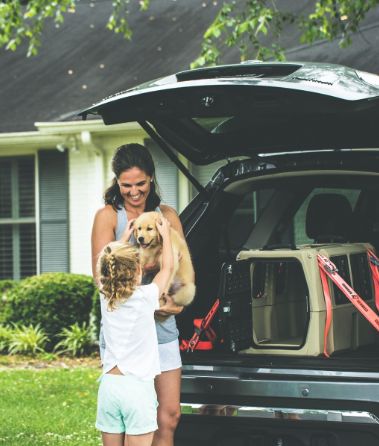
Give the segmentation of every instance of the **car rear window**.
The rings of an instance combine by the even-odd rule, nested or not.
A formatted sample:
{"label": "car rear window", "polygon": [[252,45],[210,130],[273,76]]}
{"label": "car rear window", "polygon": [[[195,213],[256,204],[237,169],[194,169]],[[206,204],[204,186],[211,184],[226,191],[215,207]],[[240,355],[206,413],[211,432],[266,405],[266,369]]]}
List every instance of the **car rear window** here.
{"label": "car rear window", "polygon": [[[243,249],[244,244],[249,237],[257,221],[277,189],[272,188],[253,191],[246,195],[238,207],[237,207],[229,221],[227,229],[230,247],[232,249]],[[306,232],[306,216],[309,203],[315,195],[332,193],[345,196],[351,204],[352,212],[354,210],[361,191],[357,189],[329,188],[314,188],[307,196],[301,204],[299,208],[295,209],[293,217],[285,225],[283,230],[281,222],[278,222],[278,229],[275,243],[288,244],[293,243],[297,245],[312,243],[315,241],[307,237]],[[225,243],[223,237],[220,242],[220,248],[225,248]]]}
{"label": "car rear window", "polygon": [[319,188],[315,188],[312,192],[303,203],[295,215],[293,219],[293,242],[297,245],[304,244],[313,243],[313,240],[307,237],[306,232],[306,215],[309,203],[315,195],[332,193],[333,194],[337,194],[345,196],[349,201],[351,205],[353,212],[358,199],[358,198],[362,190],[351,189]]}

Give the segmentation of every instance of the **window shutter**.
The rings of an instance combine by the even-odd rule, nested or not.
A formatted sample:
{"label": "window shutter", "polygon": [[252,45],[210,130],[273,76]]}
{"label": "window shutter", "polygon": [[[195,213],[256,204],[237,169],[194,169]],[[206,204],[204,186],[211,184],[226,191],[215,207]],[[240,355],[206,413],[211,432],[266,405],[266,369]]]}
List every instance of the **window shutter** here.
{"label": "window shutter", "polygon": [[178,168],[171,162],[167,156],[159,147],[155,142],[150,139],[146,139],[144,143],[152,155],[154,161],[156,172],[157,181],[162,193],[162,202],[170,206],[177,211],[178,207]]}
{"label": "window shutter", "polygon": [[39,151],[39,172],[40,220],[40,269],[41,273],[58,271],[69,272],[69,227],[68,204],[68,152],[60,152],[56,150],[47,151]]}

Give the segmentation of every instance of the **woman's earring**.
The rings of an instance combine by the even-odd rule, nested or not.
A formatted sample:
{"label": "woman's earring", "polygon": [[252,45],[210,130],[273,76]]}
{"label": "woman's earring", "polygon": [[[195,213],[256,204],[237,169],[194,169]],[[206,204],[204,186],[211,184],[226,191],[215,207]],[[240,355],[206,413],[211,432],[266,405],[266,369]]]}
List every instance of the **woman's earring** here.
{"label": "woman's earring", "polygon": [[151,182],[153,182],[153,179],[151,179]]}

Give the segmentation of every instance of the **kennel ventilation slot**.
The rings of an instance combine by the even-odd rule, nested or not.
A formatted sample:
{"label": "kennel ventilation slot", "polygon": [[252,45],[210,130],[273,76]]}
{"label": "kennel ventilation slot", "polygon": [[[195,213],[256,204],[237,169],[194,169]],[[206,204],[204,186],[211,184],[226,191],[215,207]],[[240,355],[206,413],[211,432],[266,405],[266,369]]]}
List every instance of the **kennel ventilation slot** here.
{"label": "kennel ventilation slot", "polygon": [[353,288],[361,298],[365,301],[371,300],[373,296],[372,295],[371,280],[370,276],[371,272],[366,253],[362,253],[358,254],[350,254],[350,260],[353,279]]}
{"label": "kennel ventilation slot", "polygon": [[235,351],[246,349],[251,345],[252,340],[251,289],[250,263],[246,261],[241,261],[230,264],[224,264],[221,271],[220,320],[224,342],[228,349]]}
{"label": "kennel ventilation slot", "polygon": [[[347,255],[340,256],[332,256],[330,259],[336,266],[338,270],[338,273],[342,278],[350,286],[352,285],[351,282],[348,259]],[[329,279],[329,280],[333,285],[335,304],[337,305],[350,304],[349,300],[344,294],[337,286],[336,284]]]}

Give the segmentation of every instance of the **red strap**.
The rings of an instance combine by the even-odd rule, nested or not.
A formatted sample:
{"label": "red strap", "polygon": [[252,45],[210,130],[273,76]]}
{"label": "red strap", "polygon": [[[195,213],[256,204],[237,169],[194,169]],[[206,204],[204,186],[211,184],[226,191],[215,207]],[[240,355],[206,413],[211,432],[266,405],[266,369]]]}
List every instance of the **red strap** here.
{"label": "red strap", "polygon": [[371,250],[367,248],[368,256],[370,263],[375,290],[375,299],[376,307],[379,312],[379,271],[378,273],[379,260]]}
{"label": "red strap", "polygon": [[[327,357],[325,345],[326,347],[327,334],[330,324],[330,320],[328,325],[328,311],[331,320],[331,305],[328,285],[326,280],[323,280],[323,275],[327,275],[341,290],[351,302],[379,332],[379,317],[357,294],[340,276],[337,272],[338,271],[336,267],[329,259],[319,253],[317,256],[322,280],[325,302],[326,302],[327,318],[325,331],[324,352]],[[328,305],[330,305],[329,311],[328,309]]]}
{"label": "red strap", "polygon": [[320,272],[322,283],[323,289],[326,308],[326,321],[324,339],[324,355],[328,357],[330,357],[327,352],[327,338],[331,322],[332,316],[332,306],[331,301],[328,284],[326,275],[323,269],[320,266]]}
{"label": "red strap", "polygon": [[[208,350],[212,348],[217,339],[216,335],[212,328],[209,326],[215,314],[219,307],[219,301],[218,298],[210,311],[204,319],[194,319],[195,332],[190,341],[183,340],[180,346],[181,351],[185,351],[184,350],[193,352],[196,349]],[[205,333],[208,338],[209,342],[205,341],[200,341],[201,337]]]}

